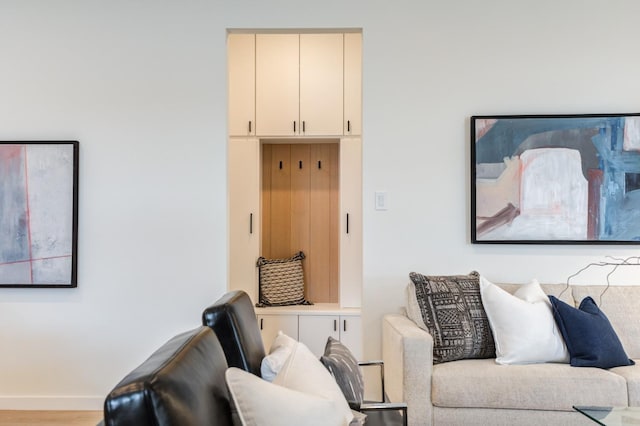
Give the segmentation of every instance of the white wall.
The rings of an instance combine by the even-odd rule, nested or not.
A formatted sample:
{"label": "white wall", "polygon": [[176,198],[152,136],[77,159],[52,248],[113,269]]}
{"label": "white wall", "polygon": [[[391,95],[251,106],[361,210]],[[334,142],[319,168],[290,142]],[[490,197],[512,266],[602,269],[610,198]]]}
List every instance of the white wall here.
{"label": "white wall", "polygon": [[[640,110],[640,58],[635,54],[640,33],[635,19],[640,13],[640,3],[633,0],[543,1],[490,0],[481,2],[335,0],[322,2],[211,0],[161,1],[0,0],[0,139],[77,139],[81,143],[79,288],[52,290],[0,289],[0,408],[101,408],[102,399],[115,383],[172,335],[199,324],[201,310],[226,290],[226,135],[225,29],[233,28],[361,27],[364,35],[364,324],[369,331],[365,349],[369,356],[379,357],[379,327],[381,314],[399,309],[409,271],[438,274],[463,273],[475,269],[497,281],[524,282],[535,276],[542,281],[563,282],[570,273],[603,256],[640,254],[638,248],[617,246],[477,246],[469,244],[469,118],[472,114],[630,112]],[[374,211],[373,192],[388,190],[390,210]]]}

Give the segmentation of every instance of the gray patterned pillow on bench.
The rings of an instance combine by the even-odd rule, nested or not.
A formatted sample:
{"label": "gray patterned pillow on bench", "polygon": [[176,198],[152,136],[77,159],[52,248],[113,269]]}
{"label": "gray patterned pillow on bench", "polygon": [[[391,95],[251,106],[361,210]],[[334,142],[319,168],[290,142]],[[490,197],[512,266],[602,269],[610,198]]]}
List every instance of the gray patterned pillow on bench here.
{"label": "gray patterned pillow on bench", "polygon": [[461,359],[478,358],[490,358],[495,357],[495,346],[490,326],[482,302],[479,287],[479,274],[474,271],[468,275],[446,276],[426,276],[412,271],[409,276],[415,287],[416,298],[425,324],[433,339],[433,363],[439,363]]}
{"label": "gray patterned pillow on bench", "polygon": [[255,305],[259,307],[267,306],[308,305],[313,304],[304,298],[304,278],[303,274],[302,261],[305,257],[304,253],[300,251],[292,257],[287,259],[268,259],[261,257],[257,260],[257,265],[259,269],[259,302]]}

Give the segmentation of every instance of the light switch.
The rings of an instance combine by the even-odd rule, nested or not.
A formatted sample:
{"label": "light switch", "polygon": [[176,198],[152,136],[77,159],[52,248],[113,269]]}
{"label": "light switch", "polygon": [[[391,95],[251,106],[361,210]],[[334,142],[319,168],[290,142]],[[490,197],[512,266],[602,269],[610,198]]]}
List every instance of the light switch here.
{"label": "light switch", "polygon": [[375,209],[378,210],[387,210],[388,206],[387,205],[387,192],[385,191],[376,191],[375,194]]}

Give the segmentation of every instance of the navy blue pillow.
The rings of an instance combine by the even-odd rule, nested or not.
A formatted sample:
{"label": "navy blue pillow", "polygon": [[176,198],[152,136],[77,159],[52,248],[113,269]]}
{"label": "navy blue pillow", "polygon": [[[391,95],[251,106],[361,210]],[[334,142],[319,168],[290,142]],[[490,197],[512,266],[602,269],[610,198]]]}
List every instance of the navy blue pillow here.
{"label": "navy blue pillow", "polygon": [[620,366],[634,365],[634,361],[628,358],[617,335],[606,316],[598,307],[591,297],[585,297],[577,309],[559,300],[553,296],[549,296],[553,309],[554,318],[563,336],[570,355],[570,365],[577,367],[596,367],[605,369]]}

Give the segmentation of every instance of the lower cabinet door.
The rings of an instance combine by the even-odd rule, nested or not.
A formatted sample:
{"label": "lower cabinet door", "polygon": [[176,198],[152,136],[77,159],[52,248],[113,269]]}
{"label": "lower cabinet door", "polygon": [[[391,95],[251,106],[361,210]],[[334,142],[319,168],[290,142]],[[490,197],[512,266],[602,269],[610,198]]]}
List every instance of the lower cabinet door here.
{"label": "lower cabinet door", "polygon": [[358,361],[363,361],[362,325],[360,316],[351,315],[347,316],[340,316],[340,340],[353,354]]}
{"label": "lower cabinet door", "polygon": [[265,348],[265,353],[269,354],[269,350],[273,342],[279,331],[280,331],[294,339],[298,339],[298,315],[257,315],[258,324],[260,328],[263,344]]}
{"label": "lower cabinet door", "polygon": [[326,343],[329,336],[339,340],[340,339],[339,322],[339,316],[335,315],[299,315],[299,335],[298,340],[306,345],[317,358],[323,355]]}

